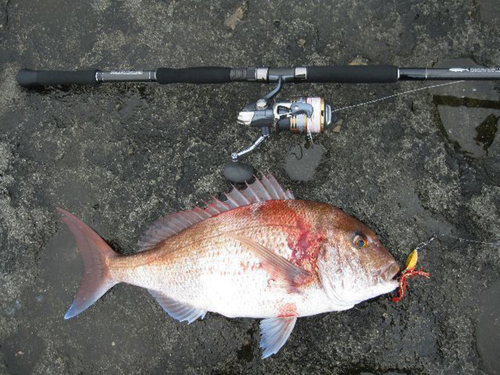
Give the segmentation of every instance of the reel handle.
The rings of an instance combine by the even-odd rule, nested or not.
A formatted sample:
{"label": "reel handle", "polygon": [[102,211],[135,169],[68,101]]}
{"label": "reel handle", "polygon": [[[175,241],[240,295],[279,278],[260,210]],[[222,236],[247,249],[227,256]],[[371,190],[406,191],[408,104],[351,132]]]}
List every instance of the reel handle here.
{"label": "reel handle", "polygon": [[223,173],[226,179],[233,183],[238,183],[236,184],[248,182],[252,179],[255,174],[253,167],[248,164],[244,163],[240,161],[231,161],[226,163],[223,169]]}

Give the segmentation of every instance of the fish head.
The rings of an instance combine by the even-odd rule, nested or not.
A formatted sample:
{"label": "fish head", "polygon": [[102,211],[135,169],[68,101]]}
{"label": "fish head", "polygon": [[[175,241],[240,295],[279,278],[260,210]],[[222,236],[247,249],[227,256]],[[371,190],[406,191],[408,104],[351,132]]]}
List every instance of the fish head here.
{"label": "fish head", "polygon": [[360,302],[392,291],[398,287],[398,282],[395,278],[399,272],[400,268],[395,259],[383,245],[377,236],[370,228],[338,209],[333,209],[332,213],[325,223],[326,241],[322,254],[318,261],[318,269],[321,273],[320,277],[325,281],[326,288],[330,290],[333,299],[340,303],[350,306]]}

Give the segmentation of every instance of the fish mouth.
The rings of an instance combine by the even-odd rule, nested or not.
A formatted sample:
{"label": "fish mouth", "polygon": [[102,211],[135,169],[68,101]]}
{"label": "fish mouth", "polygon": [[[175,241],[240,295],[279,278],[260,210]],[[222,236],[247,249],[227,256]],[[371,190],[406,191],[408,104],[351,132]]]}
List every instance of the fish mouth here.
{"label": "fish mouth", "polygon": [[394,281],[395,277],[399,274],[400,268],[398,264],[394,261],[393,261],[379,271],[379,277],[385,282],[389,282]]}

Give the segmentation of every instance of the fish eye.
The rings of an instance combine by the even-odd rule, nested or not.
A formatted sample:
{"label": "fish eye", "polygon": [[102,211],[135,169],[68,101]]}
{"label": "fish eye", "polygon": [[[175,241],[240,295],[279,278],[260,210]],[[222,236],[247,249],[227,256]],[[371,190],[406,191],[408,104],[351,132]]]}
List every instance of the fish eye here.
{"label": "fish eye", "polygon": [[363,236],[359,234],[358,234],[354,237],[353,242],[354,246],[359,249],[362,249],[367,247],[368,243],[367,239]]}

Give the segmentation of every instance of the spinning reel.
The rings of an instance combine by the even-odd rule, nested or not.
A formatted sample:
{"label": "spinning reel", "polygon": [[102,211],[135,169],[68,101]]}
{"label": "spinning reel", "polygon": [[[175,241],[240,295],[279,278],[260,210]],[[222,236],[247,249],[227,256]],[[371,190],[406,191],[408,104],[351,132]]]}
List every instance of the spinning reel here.
{"label": "spinning reel", "polygon": [[223,171],[225,177],[230,181],[240,183],[250,180],[254,174],[253,168],[249,165],[240,161],[242,156],[254,150],[270,136],[273,129],[277,132],[288,131],[295,133],[321,133],[330,127],[332,115],[331,106],[321,97],[300,97],[290,100],[273,100],[283,87],[283,81],[287,80],[287,76],[277,76],[277,86],[257,101],[248,105],[238,114],[237,124],[259,129],[261,134],[252,145],[238,152],[234,152],[230,155],[232,161],[226,164]]}

